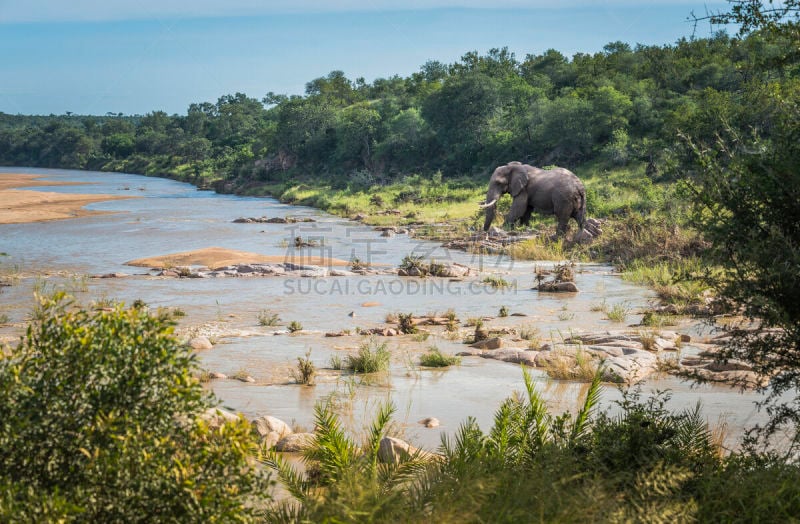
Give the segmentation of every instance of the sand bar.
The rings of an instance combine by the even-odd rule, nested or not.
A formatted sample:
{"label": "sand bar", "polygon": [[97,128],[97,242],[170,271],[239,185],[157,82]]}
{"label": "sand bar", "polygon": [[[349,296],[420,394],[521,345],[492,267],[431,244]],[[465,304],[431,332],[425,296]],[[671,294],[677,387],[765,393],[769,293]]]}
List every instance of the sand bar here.
{"label": "sand bar", "polygon": [[183,266],[205,266],[212,269],[230,265],[260,263],[288,263],[323,266],[325,267],[336,266],[344,267],[350,265],[348,261],[334,258],[314,256],[308,256],[297,253],[288,253],[284,255],[266,255],[217,247],[210,247],[197,250],[138,259],[126,262],[126,265],[141,267],[160,268]]}
{"label": "sand bar", "polygon": [[42,186],[77,185],[82,183],[39,180],[41,175],[2,173],[0,177],[0,224],[24,223],[57,220],[109,213],[104,211],[91,211],[82,208],[86,205],[97,202],[130,198],[134,197],[103,194],[80,194],[49,192],[15,189],[19,187]]}

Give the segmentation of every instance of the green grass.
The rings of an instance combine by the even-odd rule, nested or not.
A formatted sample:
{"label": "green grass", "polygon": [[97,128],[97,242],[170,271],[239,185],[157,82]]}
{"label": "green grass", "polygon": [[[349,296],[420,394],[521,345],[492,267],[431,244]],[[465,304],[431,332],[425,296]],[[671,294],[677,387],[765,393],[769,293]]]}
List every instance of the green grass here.
{"label": "green grass", "polygon": [[424,367],[448,367],[460,363],[460,357],[452,355],[444,354],[435,346],[431,346],[427,352],[420,356],[420,365]]}
{"label": "green grass", "polygon": [[617,303],[610,307],[609,307],[604,311],[608,319],[609,320],[616,323],[624,323],[631,311],[629,306],[625,303]]}
{"label": "green grass", "polygon": [[355,373],[373,373],[385,371],[389,370],[390,358],[390,354],[387,343],[378,343],[374,338],[366,342],[361,344],[356,354],[347,355],[344,361],[344,367],[349,370]]}

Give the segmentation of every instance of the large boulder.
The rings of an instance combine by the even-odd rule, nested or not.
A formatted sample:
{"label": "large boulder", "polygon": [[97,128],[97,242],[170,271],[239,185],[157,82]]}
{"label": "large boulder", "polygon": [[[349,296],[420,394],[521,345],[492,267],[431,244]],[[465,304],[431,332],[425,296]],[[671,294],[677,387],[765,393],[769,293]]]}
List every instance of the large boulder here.
{"label": "large boulder", "polygon": [[197,350],[209,350],[213,348],[213,344],[211,342],[208,337],[202,336],[197,337],[193,338],[189,341],[189,345],[192,349]]}
{"label": "large boulder", "polygon": [[470,347],[483,350],[495,350],[501,348],[503,345],[503,339],[496,337],[483,340],[473,343]]}
{"label": "large boulder", "polygon": [[214,428],[218,428],[227,423],[238,422],[241,418],[236,414],[218,407],[212,407],[204,411],[199,417],[202,420],[209,424],[210,427]]}
{"label": "large boulder", "polygon": [[393,437],[384,437],[380,442],[378,453],[378,458],[382,463],[396,464],[414,458],[424,458],[426,459],[431,457],[430,453],[415,447],[404,441]]}
{"label": "large boulder", "polygon": [[256,419],[252,420],[253,431],[263,438],[272,433],[276,433],[279,440],[293,433],[291,427],[283,421],[277,418],[270,416],[263,416]]}
{"label": "large boulder", "polygon": [[313,433],[292,433],[279,440],[275,446],[275,450],[281,452],[298,452],[306,450],[313,444],[315,437]]}

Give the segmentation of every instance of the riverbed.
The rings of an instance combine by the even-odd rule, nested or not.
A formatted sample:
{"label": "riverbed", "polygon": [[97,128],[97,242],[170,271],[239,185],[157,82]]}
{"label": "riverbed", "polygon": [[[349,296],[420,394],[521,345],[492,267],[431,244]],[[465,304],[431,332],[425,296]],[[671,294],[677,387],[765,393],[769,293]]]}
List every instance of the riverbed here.
{"label": "riverbed", "polygon": [[[90,203],[84,209],[97,213],[64,220],[0,225],[0,272],[14,284],[0,289],[0,313],[9,321],[0,328],[0,339],[12,343],[21,332],[32,305],[34,291],[64,288],[84,302],[142,300],[151,307],[170,307],[186,313],[179,321],[182,334],[208,334],[214,343],[213,349],[197,351],[202,369],[231,376],[240,372],[254,378],[251,384],[232,379],[212,380],[207,384],[226,407],[252,417],[270,414],[307,430],[312,429],[314,403],[330,398],[356,433],[380,402],[392,401],[397,408],[395,430],[417,444],[434,449],[443,433],[452,433],[470,415],[487,429],[501,400],[523,389],[522,369],[517,365],[476,357],[464,357],[459,365],[438,371],[419,367],[417,357],[434,345],[447,354],[463,350],[463,337],[446,337],[438,330],[425,340],[420,336],[379,337],[392,353],[390,372],[364,378],[331,370],[332,357],[344,357],[366,340],[355,331],[385,326],[386,314],[455,312],[462,324],[469,318],[495,317],[486,322],[496,328],[537,328],[543,339],[557,340],[577,331],[617,330],[640,322],[640,311],[656,299],[651,291],[624,281],[608,265],[578,264],[575,278],[579,294],[545,294],[533,290],[535,270],[553,263],[512,261],[505,256],[468,254],[405,234],[384,237],[370,227],[309,208],[281,204],[275,199],[221,195],[171,180],[134,175],[62,170],[0,168],[0,173],[39,174],[55,185],[37,185],[30,190],[85,195],[110,195],[120,199]],[[417,279],[378,274],[318,278],[262,277],[193,279],[159,277],[146,268],[127,266],[127,261],[207,248],[218,247],[276,257],[301,255],[346,260],[355,258],[376,268],[396,268],[406,254],[467,265],[483,275],[500,276],[512,285],[498,290],[480,283],[480,279]],[[671,390],[673,409],[691,407],[699,401],[711,425],[727,424],[730,447],[745,427],[765,419],[753,404],[762,396],[721,386],[698,386],[662,373],[642,384],[643,395],[656,390]],[[586,384],[552,380],[536,368],[530,372],[554,412],[576,408]],[[314,387],[295,384],[290,374],[298,358],[308,354],[320,372]],[[623,304],[630,312],[624,325],[609,321],[596,305]],[[267,216],[314,220],[287,224],[233,222],[236,218]],[[697,322],[671,328],[699,339],[713,334]],[[266,310],[279,314],[282,326],[259,326],[259,314]],[[611,409],[621,394],[615,385],[604,387],[603,405]],[[417,421],[434,416],[442,425],[428,430]],[[290,335],[284,332],[291,320],[302,324],[302,331]],[[311,247],[295,248],[296,237],[309,241]],[[344,337],[325,337],[325,332],[350,331]],[[496,318],[503,305],[513,316]],[[91,278],[102,274],[126,274],[117,278]]]}

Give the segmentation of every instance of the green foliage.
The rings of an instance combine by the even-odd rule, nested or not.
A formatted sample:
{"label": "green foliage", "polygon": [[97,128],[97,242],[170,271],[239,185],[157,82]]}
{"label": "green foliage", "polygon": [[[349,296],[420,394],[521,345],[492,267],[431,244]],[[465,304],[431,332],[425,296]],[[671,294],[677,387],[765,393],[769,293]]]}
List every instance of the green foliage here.
{"label": "green foliage", "polygon": [[420,365],[424,367],[448,367],[460,363],[460,357],[444,354],[435,346],[431,346],[427,352],[420,356]]}
{"label": "green foliage", "polygon": [[248,464],[251,443],[248,424],[228,424],[216,430],[195,418],[213,402],[193,376],[198,370],[193,356],[172,337],[172,323],[168,316],[151,317],[143,308],[124,309],[118,304],[113,310],[88,312],[75,306],[62,295],[41,299],[37,317],[18,346],[0,361],[0,486],[0,520],[118,522],[151,519],[193,522],[216,520],[247,520],[254,516],[250,499],[265,487]]}
{"label": "green foliage", "polygon": [[287,327],[287,329],[290,333],[294,333],[302,330],[303,328],[302,324],[298,321],[295,320],[291,321]]}
{"label": "green foliage", "polygon": [[493,275],[485,276],[482,282],[485,284],[490,286],[495,289],[499,288],[503,288],[510,287],[511,283],[501,277]]}
{"label": "green foliage", "polygon": [[345,368],[355,373],[371,373],[387,371],[389,367],[390,359],[391,355],[388,349],[388,344],[384,342],[379,344],[376,339],[372,338],[369,341],[361,344],[358,351],[355,355],[351,354],[346,356],[344,364]]}
{"label": "green foliage", "polygon": [[770,379],[766,403],[770,419],[764,428],[766,437],[785,425],[794,435],[794,443],[800,438],[800,412],[797,392],[800,384],[800,307],[797,297],[800,292],[800,214],[797,203],[800,196],[800,142],[797,137],[800,126],[800,83],[797,79],[800,8],[796,0],[775,3],[755,1],[734,2],[729,11],[711,17],[713,22],[734,22],[740,24],[742,34],[752,33],[746,41],[758,40],[762,49],[741,70],[749,80],[742,90],[730,93],[709,93],[708,98],[713,104],[707,113],[698,115],[702,125],[688,126],[683,136],[688,147],[684,165],[690,171],[684,186],[694,205],[694,217],[711,242],[710,258],[724,269],[706,277],[722,301],[742,309],[749,322],[725,327],[731,336],[719,356],[720,360],[738,359],[750,364],[759,375]]}
{"label": "green foliage", "polygon": [[500,317],[506,317],[509,315],[509,311],[507,307],[507,306],[504,305],[500,307],[498,315]]}
{"label": "green foliage", "polygon": [[413,334],[417,333],[418,329],[415,324],[412,313],[405,314],[401,313],[397,314],[398,323],[398,327],[401,333],[406,334]]}
{"label": "green foliage", "polygon": [[291,371],[292,376],[298,384],[309,385],[313,385],[316,372],[316,367],[310,359],[310,350],[306,352],[305,357],[297,357],[297,368]]}
{"label": "green foliage", "polygon": [[630,307],[625,303],[618,303],[606,308],[605,313],[607,317],[610,321],[620,323],[625,322],[627,317],[630,313]]}
{"label": "green foliage", "polygon": [[279,324],[281,320],[279,314],[267,309],[265,309],[258,312],[257,319],[260,326],[275,326]]}

